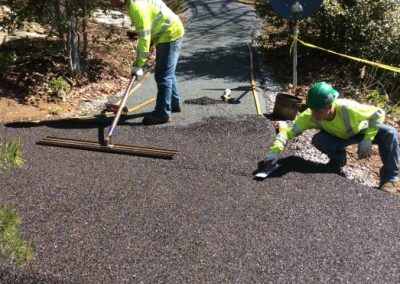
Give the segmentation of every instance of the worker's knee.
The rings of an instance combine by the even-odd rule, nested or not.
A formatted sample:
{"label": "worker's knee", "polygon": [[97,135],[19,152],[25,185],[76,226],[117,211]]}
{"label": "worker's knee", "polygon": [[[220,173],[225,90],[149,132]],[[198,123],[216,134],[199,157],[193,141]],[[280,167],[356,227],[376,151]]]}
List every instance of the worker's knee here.
{"label": "worker's knee", "polygon": [[385,142],[397,141],[398,139],[397,129],[394,127],[387,125],[385,125],[385,128],[382,128],[378,131],[383,131],[383,138]]}
{"label": "worker's knee", "polygon": [[397,139],[398,135],[397,134],[397,129],[395,127],[389,126],[388,129],[388,135],[389,135],[394,138]]}
{"label": "worker's knee", "polygon": [[326,149],[329,144],[329,143],[326,138],[324,134],[320,132],[320,133],[315,134],[312,139],[311,143],[319,150],[323,152],[326,152]]}

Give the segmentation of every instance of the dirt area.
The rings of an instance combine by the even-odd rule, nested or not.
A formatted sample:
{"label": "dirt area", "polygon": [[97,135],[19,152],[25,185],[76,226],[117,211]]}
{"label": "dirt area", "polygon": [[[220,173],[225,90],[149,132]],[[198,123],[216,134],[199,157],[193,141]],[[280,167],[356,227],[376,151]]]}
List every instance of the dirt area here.
{"label": "dirt area", "polygon": [[85,113],[85,107],[88,103],[106,99],[124,88],[128,82],[130,67],[135,57],[135,51],[136,39],[128,36],[126,30],[110,27],[91,21],[89,25],[89,64],[83,75],[72,78],[68,73],[68,65],[61,46],[56,40],[50,38],[20,39],[7,42],[0,47],[2,60],[0,78],[0,122],[4,122],[47,119],[51,117],[64,116],[72,116],[77,110],[81,114]]}

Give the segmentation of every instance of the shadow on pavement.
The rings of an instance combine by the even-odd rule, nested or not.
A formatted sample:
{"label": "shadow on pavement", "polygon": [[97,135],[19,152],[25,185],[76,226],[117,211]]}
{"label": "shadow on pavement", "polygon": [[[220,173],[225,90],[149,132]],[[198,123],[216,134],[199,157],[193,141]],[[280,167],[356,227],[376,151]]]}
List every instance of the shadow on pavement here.
{"label": "shadow on pavement", "polygon": [[[111,125],[114,118],[114,116],[108,116],[100,114],[92,117],[77,118],[73,118],[50,120],[45,120],[34,122],[30,121],[24,122],[14,122],[5,124],[6,127],[17,128],[27,128],[45,126],[52,128],[67,129],[80,129],[103,128]],[[139,113],[126,115],[122,115],[119,120],[118,125],[128,125],[132,126],[137,125],[142,125],[142,122],[134,122],[128,121],[132,119],[143,117],[151,113],[149,111],[144,113]]]}
{"label": "shadow on pavement", "polygon": [[277,162],[282,166],[274,172],[269,175],[269,178],[281,177],[290,172],[295,172],[308,174],[319,173],[331,173],[336,174],[340,176],[344,176],[343,172],[340,172],[333,170],[328,166],[326,164],[318,163],[312,161],[306,160],[300,157],[294,156],[290,156],[282,159]]}
{"label": "shadow on pavement", "polygon": [[235,46],[220,47],[211,50],[207,49],[197,51],[187,56],[181,55],[177,69],[177,74],[187,79],[205,78],[218,79],[225,78],[237,82],[249,82],[249,68],[248,64],[242,65],[243,63],[249,61],[249,53],[247,45],[237,45]]}

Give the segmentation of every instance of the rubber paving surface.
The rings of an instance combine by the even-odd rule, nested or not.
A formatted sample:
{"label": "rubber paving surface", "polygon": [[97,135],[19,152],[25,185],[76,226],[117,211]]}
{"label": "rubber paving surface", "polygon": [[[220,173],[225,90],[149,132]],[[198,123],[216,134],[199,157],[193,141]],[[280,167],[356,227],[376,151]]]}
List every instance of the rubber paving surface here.
{"label": "rubber paving surface", "polygon": [[257,161],[271,142],[274,132],[271,122],[259,117],[251,116],[233,120],[214,117],[190,126],[142,127],[124,125],[120,127],[117,143],[177,149],[181,153],[173,160],[162,160],[34,145],[36,141],[51,133],[57,136],[94,140],[97,134],[97,128],[64,129],[56,125],[33,127],[0,127],[0,135],[5,138],[20,137],[24,143],[25,166],[17,171],[1,176],[0,187],[1,205],[14,203],[22,219],[22,233],[37,254],[37,258],[26,268],[21,270],[7,262],[1,262],[0,275],[1,283],[248,283],[328,282],[398,283],[400,276],[400,200],[373,188],[361,186],[329,171],[320,165],[289,156],[281,160],[283,165],[273,176],[262,182],[252,179],[252,172]]}

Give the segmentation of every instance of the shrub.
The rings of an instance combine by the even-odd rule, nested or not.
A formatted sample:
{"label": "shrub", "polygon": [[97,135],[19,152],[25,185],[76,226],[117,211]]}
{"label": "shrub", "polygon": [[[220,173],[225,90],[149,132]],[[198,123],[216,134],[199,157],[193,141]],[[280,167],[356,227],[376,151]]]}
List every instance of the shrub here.
{"label": "shrub", "polygon": [[47,78],[44,83],[44,86],[51,95],[51,96],[57,100],[62,100],[64,103],[66,100],[66,96],[71,90],[71,86],[61,77],[57,77],[59,78],[50,78],[52,79]]}
{"label": "shrub", "polygon": [[21,144],[20,140],[16,139],[14,139],[9,142],[4,143],[0,143],[0,172],[11,169],[17,168],[22,166],[24,162],[22,155]]}
{"label": "shrub", "polygon": [[34,259],[35,255],[28,243],[21,238],[19,233],[18,226],[21,222],[20,218],[15,210],[12,206],[8,205],[0,209],[0,253],[4,256],[9,258],[14,261],[16,261],[19,266],[25,266],[29,261]]}
{"label": "shrub", "polygon": [[[400,66],[400,50],[398,46],[400,42],[400,9],[399,0],[324,0],[321,8],[313,16],[303,20],[300,23],[300,37],[323,47],[347,54],[353,56],[367,59],[373,61],[381,62],[388,65],[396,66]],[[373,82],[374,84],[362,87],[368,91],[379,89],[380,94],[387,93],[392,101],[399,100],[400,75],[393,72],[381,69],[375,70],[375,67],[367,66],[366,77],[370,77],[369,82]],[[280,27],[284,22],[277,14],[273,13],[268,1],[259,0],[257,7],[268,23],[276,27]],[[360,68],[360,64],[354,62],[351,66],[358,71]]]}

